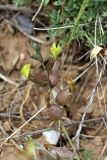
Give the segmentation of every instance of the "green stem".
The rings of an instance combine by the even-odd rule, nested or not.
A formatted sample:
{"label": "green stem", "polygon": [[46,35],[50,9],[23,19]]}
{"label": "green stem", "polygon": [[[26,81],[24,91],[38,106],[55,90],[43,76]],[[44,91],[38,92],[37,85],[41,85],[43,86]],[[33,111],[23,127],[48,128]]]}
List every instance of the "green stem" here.
{"label": "green stem", "polygon": [[75,24],[72,30],[70,38],[68,42],[69,43],[75,38],[76,32],[78,29],[79,22],[84,12],[86,7],[87,7],[90,0],[84,0],[82,4],[76,19]]}
{"label": "green stem", "polygon": [[[73,150],[75,150],[75,147],[70,138],[65,127],[64,126],[62,122],[61,123],[62,130],[68,140],[69,143]],[[77,160],[81,160],[80,159],[77,153],[76,152]]]}

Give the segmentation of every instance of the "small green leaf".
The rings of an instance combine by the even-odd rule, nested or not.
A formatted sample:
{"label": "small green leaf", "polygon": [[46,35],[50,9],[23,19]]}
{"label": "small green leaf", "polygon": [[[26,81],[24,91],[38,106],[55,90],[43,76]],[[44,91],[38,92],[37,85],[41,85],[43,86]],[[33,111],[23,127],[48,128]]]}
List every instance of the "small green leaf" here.
{"label": "small green leaf", "polygon": [[61,6],[61,2],[59,1],[55,1],[54,4],[56,6]]}
{"label": "small green leaf", "polygon": [[32,47],[35,51],[35,53],[30,57],[33,59],[38,60],[42,63],[43,63],[43,59],[41,54],[40,51],[40,44],[33,42],[29,41],[31,42],[29,42]]}
{"label": "small green leaf", "polygon": [[50,0],[44,0],[44,4],[47,5],[48,4]]}
{"label": "small green leaf", "polygon": [[55,41],[52,45],[52,47],[50,49],[52,58],[55,60],[56,60],[58,56],[61,52],[62,49],[61,48],[59,44],[58,43],[57,47]]}
{"label": "small green leaf", "polygon": [[22,67],[21,71],[21,75],[25,77],[26,78],[28,78],[30,73],[31,64],[26,64]]}
{"label": "small green leaf", "polygon": [[39,60],[42,64],[43,60],[43,59],[41,55],[37,53],[36,55],[36,53],[32,55],[31,58],[37,60]]}

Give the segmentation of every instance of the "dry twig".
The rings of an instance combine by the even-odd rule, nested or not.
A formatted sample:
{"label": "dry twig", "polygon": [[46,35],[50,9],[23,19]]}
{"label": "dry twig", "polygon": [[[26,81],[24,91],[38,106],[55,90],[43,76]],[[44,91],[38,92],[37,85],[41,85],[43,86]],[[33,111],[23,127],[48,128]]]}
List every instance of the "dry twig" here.
{"label": "dry twig", "polygon": [[[6,138],[7,137],[9,136],[5,130],[3,126],[1,120],[0,123],[0,129]],[[22,148],[12,139],[9,140],[20,150],[22,150]]]}
{"label": "dry twig", "polygon": [[87,112],[92,105],[95,94],[99,83],[103,73],[103,66],[102,69],[100,73],[99,77],[96,83],[95,87],[92,91],[89,97],[89,101],[85,109],[84,113],[82,117],[82,119],[80,123],[79,127],[76,133],[76,137],[75,135],[74,139],[76,142],[77,149],[79,149],[79,148],[80,134],[82,130],[82,128],[86,114],[87,114]]}
{"label": "dry twig", "polygon": [[8,82],[8,83],[17,87],[20,85],[16,83],[7,77],[5,76],[1,73],[0,74],[0,78],[6,82]]}
{"label": "dry twig", "polygon": [[18,132],[26,125],[32,120],[42,111],[47,107],[45,106],[42,108],[29,119],[20,127],[9,136],[6,138],[6,139],[0,146],[1,147],[11,138]]}
{"label": "dry twig", "polygon": [[42,0],[42,1],[37,11],[33,17],[32,20],[33,22],[34,20],[35,19],[37,15],[40,11],[43,5],[44,1],[45,0]]}

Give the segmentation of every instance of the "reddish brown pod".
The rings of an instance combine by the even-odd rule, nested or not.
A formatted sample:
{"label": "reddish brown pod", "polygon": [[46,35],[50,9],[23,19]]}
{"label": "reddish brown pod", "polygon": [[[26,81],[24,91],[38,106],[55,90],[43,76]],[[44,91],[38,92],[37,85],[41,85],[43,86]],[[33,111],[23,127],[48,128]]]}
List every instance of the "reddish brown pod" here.
{"label": "reddish brown pod", "polygon": [[32,73],[34,74],[30,74],[30,80],[36,84],[40,86],[44,86],[43,87],[48,85],[49,83],[48,79],[45,74],[39,73]]}
{"label": "reddish brown pod", "polygon": [[55,87],[58,83],[59,78],[59,74],[58,71],[54,70],[52,70],[49,76],[50,85],[53,87]]}
{"label": "reddish brown pod", "polygon": [[56,97],[56,103],[62,106],[63,106],[70,102],[71,96],[71,95],[70,91],[66,89],[67,90],[61,90]]}
{"label": "reddish brown pod", "polygon": [[50,104],[48,107],[48,111],[47,109],[48,115],[50,119],[55,121],[60,120],[63,115],[63,107],[56,104]]}
{"label": "reddish brown pod", "polygon": [[55,87],[58,83],[60,77],[59,74],[59,72],[60,64],[57,60],[54,64],[52,69],[49,75],[49,79],[51,87]]}

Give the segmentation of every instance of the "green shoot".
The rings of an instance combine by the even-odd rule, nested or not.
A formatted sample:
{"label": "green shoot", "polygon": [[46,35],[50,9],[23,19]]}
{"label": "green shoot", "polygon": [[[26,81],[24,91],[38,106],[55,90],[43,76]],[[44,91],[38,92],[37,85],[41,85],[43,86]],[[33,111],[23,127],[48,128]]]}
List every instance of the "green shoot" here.
{"label": "green shoot", "polygon": [[52,45],[52,47],[50,49],[51,53],[51,57],[55,60],[56,60],[58,56],[61,52],[62,49],[61,48],[59,44],[57,45],[56,45],[55,41]]}

